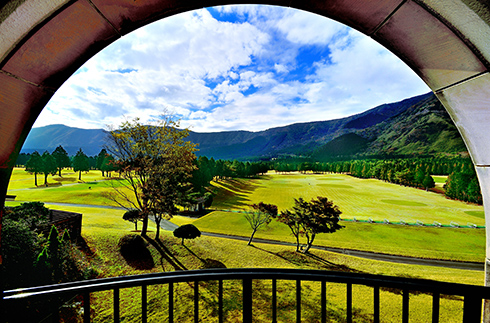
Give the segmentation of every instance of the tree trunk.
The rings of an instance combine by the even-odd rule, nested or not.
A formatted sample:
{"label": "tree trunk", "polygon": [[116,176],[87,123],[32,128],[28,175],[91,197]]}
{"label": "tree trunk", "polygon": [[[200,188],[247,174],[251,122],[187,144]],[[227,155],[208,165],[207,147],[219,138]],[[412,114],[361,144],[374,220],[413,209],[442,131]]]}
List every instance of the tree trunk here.
{"label": "tree trunk", "polygon": [[184,238],[182,238],[181,244],[184,245]]}
{"label": "tree trunk", "polygon": [[48,187],[47,178],[49,174],[45,173],[44,176],[44,183],[45,187]]}
{"label": "tree trunk", "polygon": [[59,171],[59,176],[61,177],[62,176],[61,173],[62,168],[60,166]]}
{"label": "tree trunk", "polygon": [[79,172],[79,179],[81,182],[81,169]]}
{"label": "tree trunk", "polygon": [[37,188],[38,183],[37,185],[37,172],[34,173],[35,177],[35,185]]}
{"label": "tree trunk", "polygon": [[142,222],[143,222],[141,233],[142,236],[146,236],[147,235],[148,223],[148,214],[146,214],[143,218]]}
{"label": "tree trunk", "polygon": [[154,216],[156,225],[156,232],[155,239],[158,240],[159,240],[160,228],[161,217],[157,216]]}
{"label": "tree trunk", "polygon": [[303,252],[305,254],[309,251],[312,246],[313,242],[315,238],[315,234],[312,234],[311,241],[308,237],[308,242],[306,248]]}
{"label": "tree trunk", "polygon": [[254,234],[255,234],[257,230],[255,229],[254,229],[251,235],[247,245],[250,246],[252,242]]}
{"label": "tree trunk", "polygon": [[300,248],[299,235],[300,234],[296,235],[296,252],[299,252]]}
{"label": "tree trunk", "polygon": [[135,231],[139,230],[137,228],[137,221],[138,223],[137,219],[134,223],[135,223]]}

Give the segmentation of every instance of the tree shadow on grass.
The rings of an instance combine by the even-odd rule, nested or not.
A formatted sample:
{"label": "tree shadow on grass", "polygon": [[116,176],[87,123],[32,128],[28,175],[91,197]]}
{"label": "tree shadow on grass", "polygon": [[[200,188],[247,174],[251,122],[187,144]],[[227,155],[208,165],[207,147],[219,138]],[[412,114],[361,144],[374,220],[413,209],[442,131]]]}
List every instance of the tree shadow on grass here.
{"label": "tree shadow on grass", "polygon": [[222,268],[227,268],[225,264],[218,260],[213,259],[209,258],[204,259],[200,257],[185,245],[184,246],[191,254],[202,262],[201,269],[205,269]]}
{"label": "tree shadow on grass", "polygon": [[300,252],[292,251],[286,251],[288,250],[277,252],[277,253],[252,245],[255,248],[270,254],[278,257],[294,265],[304,269],[309,268],[314,268],[326,270],[348,272],[352,272],[363,273],[361,271],[354,269],[342,264],[336,264],[311,253],[311,252],[305,254]]}
{"label": "tree shadow on grass", "polygon": [[154,240],[147,236],[144,236],[145,239],[160,253],[161,257],[160,261],[161,261],[162,268],[165,272],[164,264],[163,266],[163,260],[165,260],[176,270],[187,270],[187,268],[176,258],[173,255],[170,251],[160,240],[156,239]]}
{"label": "tree shadow on grass", "polygon": [[155,264],[151,252],[148,250],[147,245],[141,237],[137,235],[129,235],[122,238],[118,244],[120,252],[122,256],[125,260],[127,264],[136,269],[141,270],[147,270],[151,269],[155,267]]}

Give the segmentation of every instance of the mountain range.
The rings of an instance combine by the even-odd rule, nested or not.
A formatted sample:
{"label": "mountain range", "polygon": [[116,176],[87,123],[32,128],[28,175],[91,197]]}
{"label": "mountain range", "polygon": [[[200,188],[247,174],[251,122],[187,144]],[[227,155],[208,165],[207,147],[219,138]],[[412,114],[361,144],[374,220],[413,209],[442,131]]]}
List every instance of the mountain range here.
{"label": "mountain range", "polygon": [[[261,160],[281,157],[310,156],[319,161],[340,158],[387,155],[423,155],[443,153],[465,153],[466,148],[455,126],[443,106],[431,92],[394,103],[384,104],[355,115],[335,120],[300,123],[255,132],[247,131],[232,131],[205,133],[190,132],[189,140],[200,145],[198,154],[217,159]],[[73,155],[81,148],[88,155],[97,155],[105,143],[106,134],[103,129],[82,129],[59,125],[51,125],[32,129],[21,151],[27,154],[36,150],[41,153],[47,150],[51,152],[61,144],[69,154]]]}

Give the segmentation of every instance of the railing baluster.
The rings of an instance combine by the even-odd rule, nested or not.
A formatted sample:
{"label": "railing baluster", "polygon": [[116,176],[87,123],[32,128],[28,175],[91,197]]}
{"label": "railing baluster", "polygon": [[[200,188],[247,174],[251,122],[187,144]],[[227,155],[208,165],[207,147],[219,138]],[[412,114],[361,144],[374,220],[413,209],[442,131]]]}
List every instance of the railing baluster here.
{"label": "railing baluster", "polygon": [[347,321],[348,323],[352,323],[352,285],[351,283],[347,283]]}
{"label": "railing baluster", "polygon": [[59,312],[60,302],[58,296],[54,296],[52,302],[51,307],[52,305],[52,322],[54,323],[58,323],[60,320]]}
{"label": "railing baluster", "polygon": [[247,278],[243,279],[243,292],[242,290],[243,296],[243,322],[246,323],[252,322],[252,279],[250,278]]}
{"label": "railing baluster", "polygon": [[[418,313],[410,315],[410,292],[415,291],[432,291],[432,323],[440,322],[441,294],[464,295],[463,323],[481,322],[483,299],[490,299],[490,291],[488,287],[459,284],[392,277],[385,277],[361,274],[321,271],[254,269],[216,269],[194,273],[189,271],[182,274],[178,272],[145,275],[141,276],[104,279],[97,281],[77,282],[7,291],[3,291],[3,301],[7,306],[16,302],[28,302],[35,297],[45,301],[45,310],[52,315],[46,319],[55,322],[60,322],[60,301],[75,293],[82,297],[83,307],[83,322],[91,322],[91,293],[100,291],[113,292],[113,309],[114,322],[119,323],[121,319],[121,290],[131,288],[131,290],[141,288],[141,322],[147,323],[149,314],[148,286],[168,284],[168,322],[174,323],[175,307],[175,284],[185,283],[194,289],[194,321],[199,322],[199,304],[200,300],[199,283],[211,281],[219,283],[218,308],[219,323],[225,321],[226,311],[224,307],[223,284],[225,280],[242,280],[243,312],[243,322],[252,322],[254,305],[253,296],[253,279],[272,281],[272,321],[277,323],[278,313],[278,280],[288,281],[290,286],[296,282],[296,321],[300,322],[302,314],[302,281],[318,281],[321,285],[321,303],[315,306],[322,311],[318,318],[322,322],[328,322],[327,282],[346,285],[346,322],[352,322],[354,314],[353,285],[373,286],[373,321],[379,323],[381,318],[380,303],[381,289],[387,287],[402,290],[402,322],[407,322]],[[12,305],[11,313],[7,311],[6,316],[16,314]]]}
{"label": "railing baluster", "polygon": [[90,302],[90,293],[84,293],[83,296],[83,305],[84,311],[83,322],[86,323],[90,323],[90,307],[91,309]]}
{"label": "railing baluster", "polygon": [[403,289],[403,301],[402,318],[402,322],[404,323],[408,323],[409,321],[409,290],[407,289]]}
{"label": "railing baluster", "polygon": [[432,317],[432,323],[437,323],[439,322],[439,318],[440,300],[440,295],[438,292],[434,292],[433,295]]}
{"label": "railing baluster", "polygon": [[141,308],[142,306],[142,323],[146,323],[147,321],[147,285],[142,285],[142,300],[141,298],[142,303]]}
{"label": "railing baluster", "polygon": [[171,281],[168,285],[169,293],[168,307],[169,313],[169,323],[173,323],[174,319],[174,315],[173,311],[174,307],[174,285]]}
{"label": "railing baluster", "polygon": [[223,280],[220,279],[219,282],[218,301],[218,307],[219,323],[223,323]]}
{"label": "railing baluster", "polygon": [[321,281],[321,317],[322,317],[321,321],[322,323],[326,323],[327,316],[326,303],[326,281]]}
{"label": "railing baluster", "polygon": [[301,321],[301,280],[296,280],[296,322],[300,323]]}
{"label": "railing baluster", "polygon": [[272,323],[277,323],[277,281],[276,279],[272,279]]}
{"label": "railing baluster", "polygon": [[194,322],[197,323],[199,322],[199,286],[198,281],[195,281],[194,284]]}
{"label": "railing baluster", "polygon": [[373,317],[374,323],[379,323],[380,321],[380,290],[379,286],[374,286],[373,289],[373,294],[374,292],[373,299],[373,304],[374,308],[373,313]]}
{"label": "railing baluster", "polygon": [[482,316],[481,312],[482,308],[482,299],[478,297],[466,295],[464,298],[463,313],[463,323],[474,323],[472,322],[479,323],[481,320],[481,316]]}
{"label": "railing baluster", "polygon": [[119,288],[115,288],[113,291],[113,309],[114,323],[119,323],[120,321],[120,292]]}

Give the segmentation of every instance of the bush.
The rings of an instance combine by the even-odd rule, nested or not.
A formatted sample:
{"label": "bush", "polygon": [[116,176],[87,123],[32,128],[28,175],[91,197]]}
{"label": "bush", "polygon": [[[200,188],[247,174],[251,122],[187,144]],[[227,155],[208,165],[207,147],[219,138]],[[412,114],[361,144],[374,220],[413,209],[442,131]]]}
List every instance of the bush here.
{"label": "bush", "polygon": [[182,239],[182,245],[184,245],[184,239],[193,239],[201,236],[201,232],[200,231],[197,227],[192,224],[187,224],[176,228],[173,232],[174,236]]}
{"label": "bush", "polygon": [[145,241],[140,235],[130,234],[131,235],[126,235],[119,240],[118,246],[120,253],[130,266],[139,269],[150,269],[154,267],[154,263],[153,258],[150,252],[147,248],[147,244]]}

